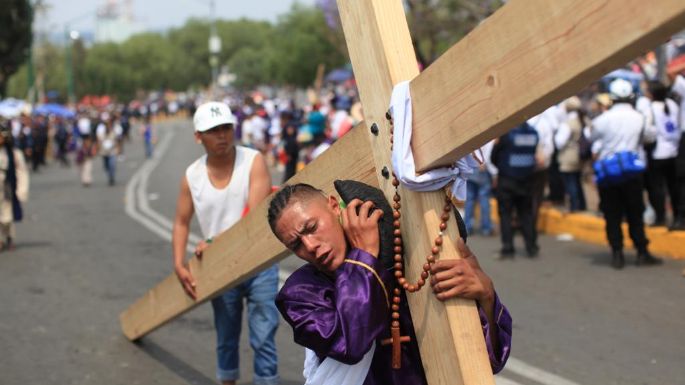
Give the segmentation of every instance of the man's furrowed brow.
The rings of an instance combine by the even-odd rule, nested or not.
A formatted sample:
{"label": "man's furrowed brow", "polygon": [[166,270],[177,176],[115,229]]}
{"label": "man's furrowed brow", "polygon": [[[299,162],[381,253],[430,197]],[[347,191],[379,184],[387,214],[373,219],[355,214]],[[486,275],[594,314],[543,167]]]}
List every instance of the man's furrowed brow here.
{"label": "man's furrowed brow", "polygon": [[287,248],[292,250],[299,241],[300,236],[305,226],[303,224],[300,228],[296,230],[296,234],[292,239],[287,241],[285,244]]}

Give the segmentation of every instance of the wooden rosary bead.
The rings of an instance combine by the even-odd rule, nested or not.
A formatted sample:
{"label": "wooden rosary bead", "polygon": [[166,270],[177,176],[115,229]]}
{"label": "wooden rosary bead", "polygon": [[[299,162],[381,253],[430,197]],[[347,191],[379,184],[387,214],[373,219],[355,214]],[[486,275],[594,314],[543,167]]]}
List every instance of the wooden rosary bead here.
{"label": "wooden rosary bead", "polygon": [[435,255],[439,254],[439,248],[436,246],[434,246],[433,248],[432,246],[431,252],[434,256]]}
{"label": "wooden rosary bead", "polygon": [[400,311],[399,310],[399,305],[393,304],[392,306],[392,310],[396,312]]}
{"label": "wooden rosary bead", "polygon": [[443,212],[449,213],[451,210],[451,206],[450,204],[446,204],[443,208]]}
{"label": "wooden rosary bead", "polygon": [[402,271],[398,271],[400,270],[394,272],[394,276],[397,278],[401,278],[403,275]]}
{"label": "wooden rosary bead", "polygon": [[[427,262],[423,265],[423,269],[424,273],[429,274],[426,272],[430,271],[431,267],[429,263]],[[423,273],[422,274],[423,276]]]}
{"label": "wooden rosary bead", "polygon": [[441,236],[438,236],[435,240],[434,242],[436,246],[441,246],[443,244],[443,240]]}
{"label": "wooden rosary bead", "polygon": [[[394,249],[394,253],[399,254],[402,252],[402,247],[400,246],[395,246]],[[401,259],[401,256],[400,257]]]}
{"label": "wooden rosary bead", "polygon": [[419,289],[420,288],[425,285],[425,280],[422,278],[417,281],[417,285]]}
{"label": "wooden rosary bead", "polygon": [[394,222],[393,220],[393,226],[394,228],[399,229],[401,224],[399,220],[395,220]]}
{"label": "wooden rosary bead", "polygon": [[401,276],[398,280],[398,282],[400,286],[404,286],[406,283],[406,278],[402,277]]}
{"label": "wooden rosary bead", "polygon": [[440,230],[443,231],[446,229],[447,225],[445,222],[441,222],[440,225]]}
{"label": "wooden rosary bead", "polygon": [[395,254],[394,257],[394,261],[398,262],[402,262],[402,255],[400,254]]}
{"label": "wooden rosary bead", "polygon": [[395,202],[399,202],[401,199],[400,195],[397,193],[395,193],[394,197],[393,195],[393,199]]}
{"label": "wooden rosary bead", "polygon": [[430,255],[426,258],[428,262],[429,263],[431,264],[435,262],[435,257],[432,255]]}
{"label": "wooden rosary bead", "polygon": [[[402,270],[403,266],[401,262],[397,262],[394,264],[394,268],[397,270]],[[396,272],[397,274],[397,271]],[[400,272],[401,274],[401,271]]]}
{"label": "wooden rosary bead", "polygon": [[400,302],[400,298],[399,296],[395,296],[394,298],[393,296],[393,303],[395,304],[399,304]]}
{"label": "wooden rosary bead", "polygon": [[401,231],[399,229],[395,229],[393,233],[394,236],[397,237],[401,237]]}
{"label": "wooden rosary bead", "polygon": [[393,210],[393,217],[395,220],[400,219],[401,215],[399,211],[395,210],[394,212]]}
{"label": "wooden rosary bead", "polygon": [[396,210],[402,209],[401,208],[401,204],[396,202],[396,203],[393,204],[393,208]]}
{"label": "wooden rosary bead", "polygon": [[399,185],[399,180],[395,177],[393,177],[392,183],[394,187],[398,187]]}
{"label": "wooden rosary bead", "polygon": [[449,214],[447,213],[443,213],[441,217],[442,222],[447,222],[449,219]]}
{"label": "wooden rosary bead", "polygon": [[396,320],[399,319],[399,313],[397,312],[393,312],[392,314],[392,318]]}
{"label": "wooden rosary bead", "polygon": [[399,288],[395,288],[393,291],[393,293],[395,296],[399,296],[401,293],[400,289]]}
{"label": "wooden rosary bead", "polygon": [[[426,280],[428,278],[429,274],[427,271],[423,271],[422,273],[421,271],[421,278],[422,280]],[[425,264],[429,266],[431,265]]]}
{"label": "wooden rosary bead", "polygon": [[417,291],[417,287],[414,285],[409,285],[407,289],[409,292],[413,292],[412,293]]}
{"label": "wooden rosary bead", "polygon": [[407,290],[409,286],[409,284],[405,282],[402,286],[405,290]]}
{"label": "wooden rosary bead", "polygon": [[398,321],[392,321],[392,327],[396,328],[400,328],[398,327],[400,326]]}
{"label": "wooden rosary bead", "polygon": [[394,240],[394,244],[397,245],[401,245],[402,243],[402,241],[400,237],[395,237]]}

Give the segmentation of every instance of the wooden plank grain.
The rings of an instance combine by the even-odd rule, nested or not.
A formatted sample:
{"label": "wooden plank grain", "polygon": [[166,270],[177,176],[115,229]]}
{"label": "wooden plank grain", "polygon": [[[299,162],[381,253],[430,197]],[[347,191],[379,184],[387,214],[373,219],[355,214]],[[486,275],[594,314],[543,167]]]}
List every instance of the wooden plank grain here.
{"label": "wooden plank grain", "polygon": [[594,80],[664,42],[673,34],[685,28],[685,0],[655,0],[648,2],[641,0],[514,0],[509,2],[450,49],[411,83],[411,94],[420,96],[413,103],[414,127],[412,144],[417,170],[422,171],[454,162],[489,140],[499,136],[521,122],[582,89]]}
{"label": "wooden plank grain", "polygon": [[[374,160],[377,171],[387,166],[390,170],[390,128],[385,118],[393,86],[401,81],[410,80],[419,73],[401,0],[338,0],[338,6],[367,124],[375,123],[380,127],[378,135],[367,134],[374,152]],[[473,301],[455,300],[439,302],[428,286],[419,292],[407,295],[428,384],[494,384],[477,309]],[[401,228],[405,251],[405,274],[410,281],[414,282],[419,278],[425,259],[439,230],[439,214],[444,206],[445,192],[417,193],[401,188],[402,204]],[[378,184],[389,200],[395,192],[391,181],[378,174]],[[459,258],[452,243],[447,242],[439,258]],[[448,226],[450,237],[454,238],[456,223],[452,217]]]}

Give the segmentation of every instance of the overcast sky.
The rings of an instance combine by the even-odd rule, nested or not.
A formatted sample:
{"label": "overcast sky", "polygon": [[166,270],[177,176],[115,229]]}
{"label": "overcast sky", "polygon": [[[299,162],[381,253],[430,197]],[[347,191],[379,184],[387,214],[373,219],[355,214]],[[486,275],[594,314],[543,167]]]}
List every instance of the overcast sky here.
{"label": "overcast sky", "polygon": [[[182,25],[189,17],[201,17],[205,18],[209,16],[209,0],[130,0],[133,5],[134,15],[145,30],[161,30]],[[106,0],[45,0],[50,7],[47,13],[46,29],[51,30],[57,29],[61,30],[68,21],[74,29],[94,31],[96,9],[106,3]],[[238,19],[242,17],[271,21],[275,21],[278,15],[287,12],[296,0],[215,0],[216,8],[216,17],[223,19]],[[301,4],[312,5],[316,0],[297,0]],[[127,0],[118,0],[118,3],[124,4]]]}

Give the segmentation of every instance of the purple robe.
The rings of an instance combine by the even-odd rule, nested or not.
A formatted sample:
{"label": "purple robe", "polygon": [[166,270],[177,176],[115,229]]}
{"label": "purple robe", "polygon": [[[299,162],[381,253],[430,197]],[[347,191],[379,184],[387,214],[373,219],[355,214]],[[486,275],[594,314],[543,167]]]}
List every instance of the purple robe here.
{"label": "purple robe", "polygon": [[[311,264],[304,265],[293,273],[287,280],[276,298],[276,304],[283,317],[293,328],[295,342],[314,351],[321,361],[329,357],[346,364],[357,364],[370,349],[373,343],[390,337],[390,302],[392,298],[392,283],[394,278],[391,271],[385,270],[378,259],[360,249],[353,249],[347,256],[346,260],[335,272],[333,277],[319,271]],[[401,335],[410,335],[411,342],[401,344],[402,354],[402,369],[391,369],[392,345],[381,346],[378,342],[364,385],[397,384],[427,384],[406,298],[403,291],[400,312]],[[502,369],[509,355],[511,343],[512,320],[507,310],[496,295],[495,302],[496,325],[489,325],[484,311],[479,307],[480,318],[492,369],[495,374]],[[499,349],[494,351],[489,335],[489,327],[496,327],[499,338]]]}

